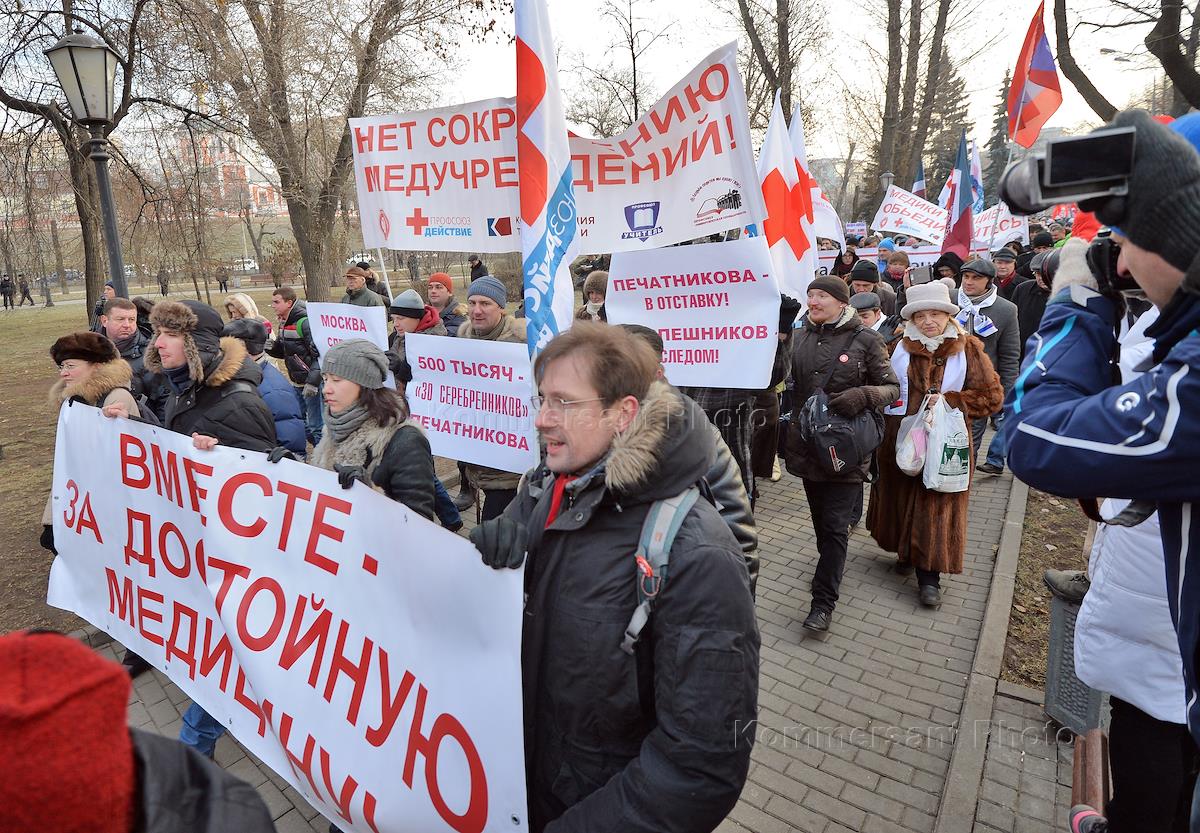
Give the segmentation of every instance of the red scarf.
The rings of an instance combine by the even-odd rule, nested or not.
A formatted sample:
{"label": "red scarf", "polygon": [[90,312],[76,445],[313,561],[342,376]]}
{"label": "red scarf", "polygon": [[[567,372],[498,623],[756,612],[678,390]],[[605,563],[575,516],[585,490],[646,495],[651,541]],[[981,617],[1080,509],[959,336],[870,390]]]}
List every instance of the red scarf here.
{"label": "red scarf", "polygon": [[545,524],[545,528],[549,528],[560,512],[565,488],[567,484],[576,479],[574,476],[558,475],[555,480],[552,492],[552,498],[549,513]]}

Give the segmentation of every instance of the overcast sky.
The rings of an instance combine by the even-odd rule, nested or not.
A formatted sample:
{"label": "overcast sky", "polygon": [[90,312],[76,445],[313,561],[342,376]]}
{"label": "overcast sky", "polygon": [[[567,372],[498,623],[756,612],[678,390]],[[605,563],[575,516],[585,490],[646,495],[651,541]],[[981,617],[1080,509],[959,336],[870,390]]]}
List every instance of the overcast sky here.
{"label": "overcast sky", "polygon": [[[646,28],[656,30],[675,20],[668,42],[658,41],[642,60],[655,92],[663,92],[713,49],[738,37],[731,20],[714,7],[718,0],[641,0],[634,14],[643,15]],[[964,73],[970,98],[970,116],[981,144],[986,143],[992,113],[1006,69],[1012,69],[1039,0],[977,0],[979,10],[972,15],[971,38],[999,37],[996,46],[967,66]],[[1142,44],[1147,25],[1094,32],[1086,27],[1077,28],[1071,47],[1076,59],[1102,91],[1118,107],[1153,82],[1155,63]],[[509,96],[515,93],[515,60],[512,46],[486,44],[467,47],[463,64],[438,104],[445,105],[497,96]],[[600,0],[548,0],[552,27],[559,54],[604,53],[618,36],[612,24],[599,18]],[[882,49],[882,32],[877,25],[865,23],[860,3],[823,0],[835,52],[826,58],[835,61],[842,77],[854,78],[860,72],[863,84],[879,83],[869,61],[858,67],[846,56],[855,54],[854,45],[866,41]],[[836,107],[826,104],[817,110],[823,127],[808,137],[810,157],[844,154]],[[1048,124],[1067,128],[1099,120],[1060,73],[1065,102]],[[1118,13],[1107,0],[1072,0],[1070,20],[1117,21]],[[807,91],[801,86],[804,99],[836,103],[837,89]],[[1045,20],[1052,51],[1056,53],[1052,3],[1047,3]],[[951,53],[961,56],[973,51],[968,45],[950,42]],[[1101,54],[1102,47],[1130,54]]]}

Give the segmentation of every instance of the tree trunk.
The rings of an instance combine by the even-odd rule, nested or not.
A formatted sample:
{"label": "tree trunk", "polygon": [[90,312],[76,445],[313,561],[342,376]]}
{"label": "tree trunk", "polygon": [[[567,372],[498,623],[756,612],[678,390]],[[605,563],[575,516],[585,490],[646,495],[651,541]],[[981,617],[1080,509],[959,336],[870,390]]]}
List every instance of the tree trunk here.
{"label": "tree trunk", "polygon": [[58,274],[61,294],[67,295],[68,290],[68,285],[62,248],[59,233],[57,217],[51,212],[50,223],[51,241],[54,253],[55,265]]}
{"label": "tree trunk", "polygon": [[790,118],[793,110],[792,99],[792,88],[793,64],[790,45],[790,22],[791,0],[776,0],[776,27],[778,70],[778,87],[780,91],[782,111],[785,119]]}
{"label": "tree trunk", "polygon": [[933,108],[942,71],[942,62],[945,55],[943,46],[951,0],[939,0],[938,13],[935,24],[922,99],[914,133],[909,145],[908,168],[900,173],[907,176],[906,181],[911,181],[916,172],[917,163],[921,160],[931,124]]}
{"label": "tree trunk", "polygon": [[[887,0],[888,13],[887,28],[888,49],[887,76],[885,88],[885,98],[877,173],[889,172],[894,165],[899,117],[899,103],[901,72],[903,57],[902,43],[900,38],[901,24],[901,0]],[[879,201],[883,197],[881,188],[878,183],[872,186]]]}
{"label": "tree trunk", "polygon": [[[1057,33],[1057,55],[1059,67],[1065,77],[1069,80],[1089,106],[1104,121],[1110,121],[1116,113],[1116,109],[1101,92],[1097,89],[1074,59],[1071,51],[1066,11],[1066,0],[1054,0],[1053,16]],[[1148,47],[1154,29],[1146,40]],[[1164,1],[1164,7],[1168,4]]]}
{"label": "tree trunk", "polygon": [[[1182,0],[1162,0],[1160,18],[1144,39],[1148,50],[1157,58],[1175,87],[1176,92],[1192,107],[1200,107],[1200,74],[1186,54],[1184,44],[1180,36]],[[1056,5],[1066,0],[1056,0]]]}
{"label": "tree trunk", "polygon": [[922,0],[911,0],[910,4],[907,48],[899,122],[897,130],[897,149],[894,166],[898,181],[906,181],[913,149],[912,132],[916,102],[917,78],[919,72],[920,40],[922,17]]}
{"label": "tree trunk", "polygon": [[836,201],[837,209],[840,217],[846,214],[845,200],[848,184],[851,174],[853,158],[856,147],[856,142],[851,139],[845,161]]}

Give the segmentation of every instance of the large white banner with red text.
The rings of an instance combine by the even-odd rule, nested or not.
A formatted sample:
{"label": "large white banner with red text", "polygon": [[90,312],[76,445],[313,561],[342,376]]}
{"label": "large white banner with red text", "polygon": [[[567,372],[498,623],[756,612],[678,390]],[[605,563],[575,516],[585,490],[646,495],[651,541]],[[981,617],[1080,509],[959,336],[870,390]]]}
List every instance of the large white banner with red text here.
{"label": "large white banner with red text", "polygon": [[[714,51],[687,74],[629,129],[613,138],[570,137],[581,251],[612,252],[663,246],[759,222],[765,215],[748,125],[744,85],[736,64],[736,42]],[[515,105],[513,99],[492,99],[447,108],[350,120],[357,194],[365,246],[397,249],[498,252],[519,250],[519,199],[517,187]]]}
{"label": "large white banner with red text", "polygon": [[935,246],[940,246],[946,235],[949,214],[946,210],[892,184],[887,190],[884,199],[871,224],[871,228],[878,231],[914,236]]}
{"label": "large white banner with red text", "polygon": [[748,237],[726,242],[613,254],[605,307],[609,324],[633,323],[656,329],[664,343],[663,363],[668,381],[675,385],[754,389],[768,387],[777,344],[780,293],[764,237]]}
{"label": "large white banner with red text", "polygon": [[473,832],[526,830],[520,667],[522,572],[486,568],[472,545],[358,482],[343,491],[332,473],[289,460],[270,465],[263,454],[223,447],[199,452],[187,437],[134,421],[104,418],[94,407],[77,405],[61,408],[56,443],[52,504],[57,555],[51,571],[48,602],[81,615],[150,661],[343,830],[358,833],[398,833],[411,830]]}
{"label": "large white banner with red text", "polygon": [[521,474],[538,464],[539,448],[530,408],[533,391],[531,363],[526,346],[522,344],[409,334],[405,338],[405,352],[414,376],[406,388],[413,420],[425,429],[433,454]]}

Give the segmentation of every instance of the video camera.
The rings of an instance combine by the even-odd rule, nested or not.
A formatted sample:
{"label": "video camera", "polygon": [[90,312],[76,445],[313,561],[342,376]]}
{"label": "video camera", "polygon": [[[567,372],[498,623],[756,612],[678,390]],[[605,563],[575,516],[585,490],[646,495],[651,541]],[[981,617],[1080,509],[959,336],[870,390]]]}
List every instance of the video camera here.
{"label": "video camera", "polygon": [[1110,197],[1122,197],[1128,194],[1128,181],[1133,169],[1136,129],[1132,127],[1099,129],[1083,136],[1060,138],[1047,143],[1044,151],[1031,157],[1014,162],[1007,167],[1000,179],[999,194],[1014,215],[1031,215],[1060,204]]}

